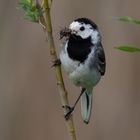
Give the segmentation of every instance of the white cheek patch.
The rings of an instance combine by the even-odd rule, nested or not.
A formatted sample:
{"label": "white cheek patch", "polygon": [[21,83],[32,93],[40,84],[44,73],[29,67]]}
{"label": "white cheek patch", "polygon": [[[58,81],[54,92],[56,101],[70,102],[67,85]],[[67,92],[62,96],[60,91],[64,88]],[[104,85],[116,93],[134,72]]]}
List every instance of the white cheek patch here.
{"label": "white cheek patch", "polygon": [[85,26],[84,25],[85,29],[84,31],[79,31],[78,34],[80,36],[84,39],[88,38],[90,35],[91,37],[91,35],[93,31],[92,29],[88,28]]}

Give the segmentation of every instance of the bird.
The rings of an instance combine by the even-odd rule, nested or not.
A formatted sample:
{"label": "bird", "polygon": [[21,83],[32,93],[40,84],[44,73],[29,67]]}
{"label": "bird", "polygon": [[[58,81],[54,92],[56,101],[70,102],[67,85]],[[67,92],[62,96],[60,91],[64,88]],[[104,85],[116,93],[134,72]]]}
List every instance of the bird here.
{"label": "bird", "polygon": [[64,29],[60,31],[60,39],[65,38],[61,44],[60,59],[61,63],[69,78],[74,84],[75,85],[81,88],[81,92],[79,97],[74,105],[68,113],[67,116],[73,111],[79,99],[81,100],[81,113],[83,120],[86,124],[88,124],[91,117],[92,103],[92,99],[93,93],[92,95],[93,88],[97,85],[101,78],[105,73],[106,68],[106,64],[105,53],[101,42],[102,40],[98,27],[91,19],[85,17],[81,17],[74,20],[70,23],[69,27]]}

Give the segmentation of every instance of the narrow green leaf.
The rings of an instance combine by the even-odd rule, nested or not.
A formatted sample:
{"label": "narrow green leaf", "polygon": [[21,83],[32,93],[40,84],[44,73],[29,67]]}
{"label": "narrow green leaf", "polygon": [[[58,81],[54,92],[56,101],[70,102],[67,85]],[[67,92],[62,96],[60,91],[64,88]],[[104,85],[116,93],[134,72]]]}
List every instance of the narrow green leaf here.
{"label": "narrow green leaf", "polygon": [[120,17],[116,17],[116,19],[121,21],[130,23],[135,24],[140,24],[140,20],[138,20],[128,16],[124,16]]}
{"label": "narrow green leaf", "polygon": [[130,46],[125,45],[116,47],[114,48],[118,49],[122,51],[131,52],[140,52],[140,48],[138,48],[131,46]]}

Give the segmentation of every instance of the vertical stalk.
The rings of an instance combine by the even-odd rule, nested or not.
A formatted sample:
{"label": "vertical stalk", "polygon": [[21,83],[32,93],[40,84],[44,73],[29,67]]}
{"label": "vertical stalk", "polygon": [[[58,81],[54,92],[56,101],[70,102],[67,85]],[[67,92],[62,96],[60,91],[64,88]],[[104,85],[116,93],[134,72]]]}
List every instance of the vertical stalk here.
{"label": "vertical stalk", "polygon": [[[50,9],[48,0],[44,0],[44,4],[43,4],[45,11],[46,26],[46,30],[44,31],[46,31],[48,47],[49,47],[50,55],[53,62],[54,60],[54,63],[57,59],[58,60],[57,54],[56,51],[53,37],[52,32],[52,27],[51,20]],[[66,91],[63,79],[61,70],[61,66],[59,65],[55,65],[54,68],[55,73],[57,82],[58,90],[60,95],[62,106],[69,106],[69,103],[67,95],[67,91]],[[71,137],[71,140],[76,140],[76,136],[74,124],[72,116],[67,120],[66,121],[66,122],[68,129],[69,132]],[[64,114],[68,113],[67,112],[67,110],[65,107],[64,109]]]}

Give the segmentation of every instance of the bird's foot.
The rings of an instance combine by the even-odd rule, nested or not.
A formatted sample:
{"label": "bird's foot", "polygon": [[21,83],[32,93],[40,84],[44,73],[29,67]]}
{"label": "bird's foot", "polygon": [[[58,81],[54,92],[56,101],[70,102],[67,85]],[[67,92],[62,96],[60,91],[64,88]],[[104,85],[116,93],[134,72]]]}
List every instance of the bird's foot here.
{"label": "bird's foot", "polygon": [[57,59],[53,61],[53,65],[50,67],[55,67],[56,66],[61,65],[61,63],[60,59]]}
{"label": "bird's foot", "polygon": [[67,112],[64,117],[65,117],[66,120],[69,120],[71,116],[73,111],[74,111],[74,107],[67,106],[63,106],[63,108],[66,108]]}

